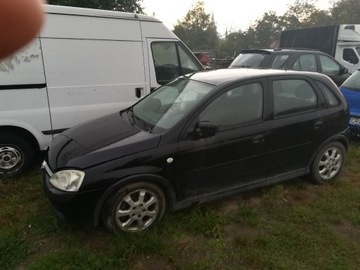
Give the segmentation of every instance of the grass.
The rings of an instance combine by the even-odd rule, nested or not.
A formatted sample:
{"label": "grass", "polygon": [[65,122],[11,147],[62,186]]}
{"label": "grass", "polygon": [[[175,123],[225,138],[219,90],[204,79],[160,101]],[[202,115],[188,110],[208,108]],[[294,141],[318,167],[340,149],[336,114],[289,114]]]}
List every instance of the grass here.
{"label": "grass", "polygon": [[19,179],[5,179],[0,181],[0,269],[28,269],[33,270],[46,269],[133,269],[137,270],[146,269],[246,269],[359,269],[360,261],[360,184],[358,180],[360,175],[360,142],[352,142],[349,152],[346,165],[339,178],[334,183],[326,185],[314,185],[305,178],[297,179],[267,188],[241,194],[233,197],[172,213],[167,213],[161,223],[155,229],[136,235],[130,234],[112,235],[103,228],[85,229],[77,229],[58,224],[49,204],[42,192],[39,172],[36,170]]}

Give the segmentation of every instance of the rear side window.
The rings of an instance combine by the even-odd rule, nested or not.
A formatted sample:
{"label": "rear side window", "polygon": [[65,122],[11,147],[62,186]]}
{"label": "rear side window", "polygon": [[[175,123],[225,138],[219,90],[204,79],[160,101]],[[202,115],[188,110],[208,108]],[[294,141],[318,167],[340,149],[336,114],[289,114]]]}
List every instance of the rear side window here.
{"label": "rear side window", "polygon": [[245,67],[255,68],[260,66],[265,57],[267,57],[269,56],[264,54],[258,53],[242,53],[236,57],[232,63],[231,62],[230,68],[247,68]]}
{"label": "rear side window", "polygon": [[316,60],[316,58],[314,54],[304,54],[306,55],[302,55],[298,58],[293,67],[294,70],[305,71],[317,71]]}
{"label": "rear side window", "polygon": [[289,55],[276,55],[274,58],[274,60],[271,65],[271,68],[276,69],[284,69],[286,65],[286,63],[289,57]]}
{"label": "rear side window", "polygon": [[318,81],[316,82],[324,95],[326,101],[329,107],[335,107],[339,105],[340,103],[340,102],[333,92],[324,84],[322,82],[318,82]]}
{"label": "rear side window", "polygon": [[278,80],[273,82],[273,90],[274,112],[274,116],[277,117],[289,115],[296,113],[300,113],[309,111],[313,110],[317,108],[317,96],[314,90],[310,84],[304,80],[294,79],[292,80]]}

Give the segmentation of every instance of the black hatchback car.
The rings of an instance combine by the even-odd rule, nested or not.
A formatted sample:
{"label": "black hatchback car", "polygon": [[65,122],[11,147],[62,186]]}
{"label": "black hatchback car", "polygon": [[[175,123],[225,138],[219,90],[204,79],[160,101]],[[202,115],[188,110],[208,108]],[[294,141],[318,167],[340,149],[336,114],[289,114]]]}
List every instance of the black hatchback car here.
{"label": "black hatchback car", "polygon": [[241,51],[239,55],[234,59],[228,68],[266,68],[290,70],[319,72],[328,75],[339,87],[350,75],[347,69],[341,65],[338,61],[331,56],[318,50],[310,49],[289,49],[248,49]]}
{"label": "black hatchback car", "polygon": [[150,227],[161,219],[166,209],[175,210],[233,194],[309,174],[316,183],[323,183],[333,180],[339,173],[343,166],[348,146],[347,134],[349,115],[347,104],[337,87],[327,76],[317,73],[275,70],[239,69],[225,69],[198,73],[181,77],[160,88],[127,109],[74,127],[57,136],[50,146],[42,166],[44,192],[51,202],[58,217],[74,223],[83,223],[95,226],[102,222],[112,231],[138,232]]}

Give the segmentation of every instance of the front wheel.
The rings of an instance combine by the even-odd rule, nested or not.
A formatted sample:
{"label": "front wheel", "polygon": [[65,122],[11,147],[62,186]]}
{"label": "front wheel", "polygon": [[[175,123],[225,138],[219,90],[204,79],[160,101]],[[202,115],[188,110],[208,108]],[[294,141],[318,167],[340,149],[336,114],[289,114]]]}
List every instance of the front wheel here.
{"label": "front wheel", "polygon": [[344,147],[341,143],[337,142],[331,142],[323,147],[317,154],[315,158],[311,167],[311,175],[314,182],[318,184],[323,184],[332,181],[339,173],[344,165],[346,152]]}
{"label": "front wheel", "polygon": [[122,231],[125,232],[139,232],[151,227],[161,219],[165,211],[166,205],[166,200],[163,191],[157,186],[153,184],[144,182],[137,182],[139,183],[130,184],[120,189],[111,196],[105,205],[102,215],[104,225],[111,231],[117,233]]}
{"label": "front wheel", "polygon": [[0,177],[9,177],[18,176],[31,166],[34,160],[34,152],[29,142],[22,137],[18,135],[14,134],[0,134]]}

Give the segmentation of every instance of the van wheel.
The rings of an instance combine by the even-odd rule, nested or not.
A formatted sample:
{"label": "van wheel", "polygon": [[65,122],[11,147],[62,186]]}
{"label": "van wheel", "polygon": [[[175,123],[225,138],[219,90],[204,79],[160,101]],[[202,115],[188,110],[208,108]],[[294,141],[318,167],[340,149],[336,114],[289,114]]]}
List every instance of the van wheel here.
{"label": "van wheel", "polygon": [[0,134],[0,177],[11,177],[20,175],[22,173],[32,165],[34,160],[34,152],[29,142],[28,142],[22,137],[18,135],[14,134]]}
{"label": "van wheel", "polygon": [[115,233],[124,232],[140,232],[152,227],[163,217],[166,206],[166,200],[163,191],[157,186],[153,184],[144,182],[133,183],[120,189],[111,196],[105,205],[102,214],[103,222],[107,229]]}
{"label": "van wheel", "polygon": [[323,184],[332,181],[339,173],[344,165],[346,152],[344,147],[341,143],[337,142],[331,142],[320,149],[315,158],[311,167],[311,175],[314,182],[318,184]]}

